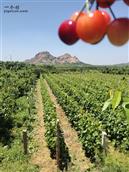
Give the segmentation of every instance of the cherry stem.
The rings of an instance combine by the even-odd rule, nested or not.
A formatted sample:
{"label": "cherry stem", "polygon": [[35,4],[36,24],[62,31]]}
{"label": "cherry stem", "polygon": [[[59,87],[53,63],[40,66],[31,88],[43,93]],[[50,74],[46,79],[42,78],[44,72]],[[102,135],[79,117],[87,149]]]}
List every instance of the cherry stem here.
{"label": "cherry stem", "polygon": [[116,19],[116,17],[111,7],[109,5],[109,9],[114,19]]}
{"label": "cherry stem", "polygon": [[86,8],[86,4],[84,4],[77,17],[76,20],[77,21],[81,14],[84,10]]}
{"label": "cherry stem", "polygon": [[95,1],[96,0],[89,0],[90,4],[91,4],[89,9],[91,10]]}
{"label": "cherry stem", "polygon": [[[86,7],[86,2],[85,2],[79,13],[79,14],[76,19],[76,21],[77,21],[81,14],[84,10]],[[92,7],[95,1],[96,0],[89,0],[90,4],[91,4],[89,8],[90,11]]]}
{"label": "cherry stem", "polygon": [[83,12],[86,7],[86,5],[85,3],[80,11],[80,13]]}
{"label": "cherry stem", "polygon": [[107,1],[109,0],[106,0],[106,2],[109,7],[108,7],[114,19],[116,19],[116,17],[111,7],[109,2]]}
{"label": "cherry stem", "polygon": [[96,6],[96,10],[100,9],[99,8],[99,5],[97,1]]}
{"label": "cherry stem", "polygon": [[89,14],[90,12],[89,4],[89,0],[87,0],[85,1],[87,13]]}

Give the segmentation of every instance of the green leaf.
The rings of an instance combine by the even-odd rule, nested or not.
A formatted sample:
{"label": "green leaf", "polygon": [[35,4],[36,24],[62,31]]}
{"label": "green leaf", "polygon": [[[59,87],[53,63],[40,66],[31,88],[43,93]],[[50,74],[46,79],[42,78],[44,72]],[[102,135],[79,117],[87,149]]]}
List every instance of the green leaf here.
{"label": "green leaf", "polygon": [[123,102],[129,102],[129,98],[127,97],[123,97]]}
{"label": "green leaf", "polygon": [[110,99],[114,98],[113,97],[113,90],[109,90]]}
{"label": "green leaf", "polygon": [[121,100],[121,95],[122,95],[121,91],[115,91],[114,95],[112,99],[112,107],[114,111],[119,104],[120,104]]}
{"label": "green leaf", "polygon": [[125,111],[127,118],[128,124],[129,122],[129,102],[124,102],[122,105]]}
{"label": "green leaf", "polygon": [[109,99],[105,102],[103,107],[102,110],[103,111],[105,111],[111,103],[112,98],[111,100],[111,98]]}

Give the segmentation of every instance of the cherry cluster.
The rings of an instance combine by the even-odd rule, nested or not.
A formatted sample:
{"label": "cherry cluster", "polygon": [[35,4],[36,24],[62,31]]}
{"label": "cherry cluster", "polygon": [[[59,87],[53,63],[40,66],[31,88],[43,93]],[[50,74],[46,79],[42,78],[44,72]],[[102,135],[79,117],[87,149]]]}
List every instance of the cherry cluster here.
{"label": "cherry cluster", "polygon": [[[83,7],[79,12],[75,12],[70,18],[70,19],[63,21],[59,27],[58,34],[61,40],[66,44],[71,45],[75,43],[80,39],[87,43],[92,44],[96,44],[100,42],[104,37],[106,35],[112,44],[117,46],[121,46],[128,42],[129,38],[129,19],[125,17],[117,18],[116,18],[112,9],[111,10],[111,5],[117,0],[86,0],[86,1]],[[110,15],[107,11],[103,10],[99,10],[99,7],[104,8],[109,8],[110,11],[113,17],[113,19],[112,20]],[[91,11],[94,2],[95,4],[96,2],[96,9],[93,11]],[[126,3],[129,7],[129,0],[122,0]],[[84,12],[85,7],[87,10],[87,12]]]}

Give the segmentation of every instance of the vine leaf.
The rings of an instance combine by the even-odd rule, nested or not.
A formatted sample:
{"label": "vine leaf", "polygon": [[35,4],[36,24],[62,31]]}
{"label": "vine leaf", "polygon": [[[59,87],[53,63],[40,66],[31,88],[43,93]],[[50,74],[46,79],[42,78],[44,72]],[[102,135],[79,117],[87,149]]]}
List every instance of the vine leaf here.
{"label": "vine leaf", "polygon": [[111,99],[113,98],[113,90],[109,90],[109,94]]}
{"label": "vine leaf", "polygon": [[122,105],[124,109],[125,113],[126,114],[128,123],[129,123],[129,102],[124,102]]}
{"label": "vine leaf", "polygon": [[102,109],[102,111],[105,111],[109,106],[111,104],[114,111],[116,108],[116,106],[117,108],[120,103],[122,98],[122,92],[117,90],[114,92],[111,90],[109,92],[110,97],[104,104],[104,105]]}
{"label": "vine leaf", "polygon": [[112,98],[109,99],[105,102],[103,107],[102,110],[103,111],[105,111],[111,103]]}
{"label": "vine leaf", "polygon": [[112,102],[112,107],[114,111],[118,105],[119,105],[121,101],[121,97],[122,95],[121,91],[116,90],[114,93],[112,100],[111,104]]}

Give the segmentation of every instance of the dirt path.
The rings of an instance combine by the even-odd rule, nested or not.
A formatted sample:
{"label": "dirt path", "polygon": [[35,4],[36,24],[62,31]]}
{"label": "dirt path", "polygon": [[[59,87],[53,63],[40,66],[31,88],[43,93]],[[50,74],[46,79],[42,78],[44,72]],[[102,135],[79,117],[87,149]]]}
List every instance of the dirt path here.
{"label": "dirt path", "polygon": [[60,122],[61,127],[64,133],[64,137],[66,144],[69,149],[70,157],[71,155],[72,162],[77,168],[78,166],[78,171],[81,172],[86,172],[84,171],[92,166],[92,165],[89,160],[85,157],[84,152],[82,149],[81,145],[78,139],[77,133],[76,132],[71,126],[63,110],[59,104],[57,102],[56,98],[53,94],[48,84],[45,79],[45,83],[47,87],[49,94],[53,103],[55,104],[56,108],[57,116]]}
{"label": "dirt path", "polygon": [[40,168],[40,172],[57,172],[56,162],[50,158],[50,153],[48,148],[47,147],[47,143],[45,142],[45,138],[44,133],[45,135],[45,129],[43,119],[43,115],[44,115],[43,111],[42,100],[40,84],[40,80],[39,80],[36,87],[36,104],[37,113],[38,117],[37,121],[35,137],[34,138],[38,146],[38,150],[37,151],[32,157],[32,163],[38,165]]}

